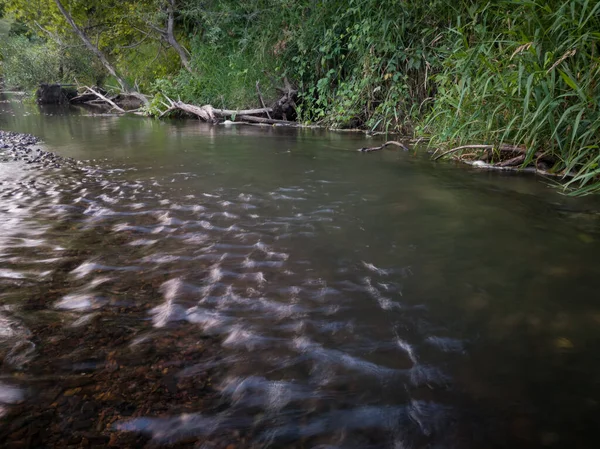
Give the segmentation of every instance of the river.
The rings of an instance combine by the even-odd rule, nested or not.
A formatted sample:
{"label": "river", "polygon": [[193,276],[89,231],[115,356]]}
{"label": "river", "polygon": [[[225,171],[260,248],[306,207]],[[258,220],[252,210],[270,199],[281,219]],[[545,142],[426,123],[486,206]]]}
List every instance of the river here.
{"label": "river", "polygon": [[243,126],[211,126],[194,121],[158,121],[134,117],[95,116],[83,110],[43,109],[10,101],[0,102],[0,129],[36,134],[50,151],[81,161],[78,166],[40,171],[18,162],[0,162],[0,440],[5,447],[181,447],[215,448],[262,447],[333,448],[596,448],[600,402],[600,263],[600,207],[596,198],[572,199],[537,176],[484,172],[429,160],[427,154],[388,150],[364,155],[355,149],[378,144],[381,140],[350,133]]}

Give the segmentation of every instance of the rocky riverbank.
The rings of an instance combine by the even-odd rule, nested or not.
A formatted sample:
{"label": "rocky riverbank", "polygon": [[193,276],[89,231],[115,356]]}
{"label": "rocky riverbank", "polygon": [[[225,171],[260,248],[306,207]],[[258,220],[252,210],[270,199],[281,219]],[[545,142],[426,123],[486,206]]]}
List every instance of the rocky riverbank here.
{"label": "rocky riverbank", "polygon": [[0,130],[0,162],[20,161],[28,164],[32,164],[37,168],[60,168],[67,163],[73,163],[73,160],[69,158],[64,158],[54,153],[43,150],[40,146],[42,142],[36,137],[30,134],[24,134]]}
{"label": "rocky riverbank", "polygon": [[[220,358],[220,341],[191,328],[161,332],[147,319],[163,280],[158,276],[155,283],[138,285],[126,277],[114,281],[106,295],[112,307],[98,308],[69,325],[62,320],[75,320],[76,311],[71,316],[62,309],[57,313],[56,303],[73,293],[68,276],[77,267],[96,256],[100,239],[106,246],[121,247],[130,243],[126,236],[110,234],[103,228],[76,231],[86,244],[69,250],[62,247],[56,259],[44,260],[43,249],[20,245],[24,233],[12,239],[0,238],[0,248],[7,263],[0,266],[0,289],[2,296],[0,317],[0,447],[10,449],[41,448],[122,448],[165,447],[176,448],[244,446],[248,443],[239,435],[232,432],[206,436],[201,431],[170,441],[153,441],[154,431],[138,425],[133,420],[196,416],[199,410],[216,414],[224,404],[213,382],[223,376],[209,367],[191,375],[180,375],[184,368]],[[42,173],[64,167],[77,183],[82,176],[97,173],[93,168],[43,149],[40,140],[33,135],[0,131],[0,163],[25,165]],[[19,209],[23,204],[14,201],[23,186],[2,178],[0,184],[0,229],[13,217],[7,210]],[[82,217],[74,212],[68,220],[48,220],[47,236],[64,233],[64,226],[75,230]],[[36,263],[52,264],[52,268],[44,275],[28,277],[17,270],[27,272]],[[50,172],[36,200],[43,203],[45,189],[54,177]],[[27,192],[33,196],[37,186],[27,184]]]}

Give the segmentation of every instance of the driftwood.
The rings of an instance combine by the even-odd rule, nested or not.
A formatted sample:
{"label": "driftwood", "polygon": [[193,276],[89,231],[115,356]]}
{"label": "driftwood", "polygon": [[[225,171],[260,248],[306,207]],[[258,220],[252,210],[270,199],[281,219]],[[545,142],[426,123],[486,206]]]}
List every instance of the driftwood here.
{"label": "driftwood", "polygon": [[[465,149],[486,150],[486,152],[480,159],[472,160],[477,157],[477,153],[463,154],[455,159],[461,162],[480,169],[507,171],[514,171],[524,173],[533,173],[546,176],[564,177],[570,175],[563,173],[553,173],[547,170],[556,162],[552,155],[539,151],[533,154],[534,160],[527,164],[527,149],[512,145],[464,145],[445,151],[438,155],[434,155],[433,160],[437,160],[446,155],[452,154]],[[496,162],[492,162],[494,152],[498,152],[505,156],[505,159]]]}
{"label": "driftwood", "polygon": [[182,101],[174,101],[166,97],[170,104],[169,105],[165,104],[168,109],[161,113],[159,117],[162,117],[168,113],[175,110],[180,110],[196,116],[205,121],[212,122],[216,121],[216,117],[236,117],[263,114],[268,112],[272,112],[272,108],[264,108],[240,110],[218,109],[211,106],[212,105],[197,106],[181,102]]}
{"label": "driftwood", "polygon": [[180,101],[176,101],[164,96],[168,103],[162,102],[166,108],[158,117],[162,117],[171,112],[177,110],[196,116],[202,120],[209,122],[216,122],[218,118],[237,118],[249,122],[267,124],[292,124],[296,118],[296,103],[298,91],[293,87],[286,77],[284,80],[284,87],[274,87],[283,95],[271,107],[267,107],[260,91],[260,85],[257,80],[256,87],[258,98],[262,108],[238,110],[215,108],[211,105],[197,106]]}
{"label": "driftwood", "polygon": [[254,123],[269,124],[275,125],[298,126],[297,122],[292,122],[284,120],[270,119],[266,118],[247,115],[240,115],[235,117],[242,121]]}
{"label": "driftwood", "polygon": [[527,151],[517,146],[509,145],[503,145],[498,146],[492,145],[465,145],[453,148],[431,158],[435,161],[445,156],[459,151],[465,149],[475,149],[490,150],[507,151],[523,153]]}
{"label": "driftwood", "polygon": [[83,86],[85,91],[71,99],[71,104],[82,104],[101,107],[110,107],[109,111],[114,109],[118,114],[129,113],[136,113],[143,105],[147,104],[147,99],[141,94],[134,92],[123,92],[113,96],[109,96],[108,92],[100,87],[96,86],[91,87],[87,86]]}
{"label": "driftwood", "polygon": [[513,166],[502,166],[495,164],[490,164],[480,160],[470,161],[462,160],[461,162],[476,168],[482,169],[504,171],[511,171],[523,173],[534,173],[539,175],[557,177],[571,177],[571,174],[559,173],[553,173],[546,170],[539,169],[535,167],[522,167],[524,168]]}
{"label": "driftwood", "polygon": [[[256,81],[256,88],[259,100],[263,108],[266,108],[260,89],[260,86],[259,81]],[[268,120],[269,119],[271,119],[271,115],[270,115],[269,111],[266,112]]]}
{"label": "driftwood", "polygon": [[409,151],[409,148],[402,143],[397,141],[388,141],[386,142],[380,146],[367,148],[365,147],[359,149],[358,151],[363,152],[371,152],[378,151],[383,149],[387,146],[392,145],[400,147],[405,151]]}
{"label": "driftwood", "polygon": [[505,161],[499,162],[495,164],[494,165],[498,167],[512,167],[522,165],[525,160],[525,154],[523,154],[512,158]]}
{"label": "driftwood", "polygon": [[86,90],[90,93],[94,94],[95,95],[99,98],[107,103],[112,106],[113,109],[120,113],[125,113],[126,111],[110,99],[104,95],[91,88],[86,86]]}

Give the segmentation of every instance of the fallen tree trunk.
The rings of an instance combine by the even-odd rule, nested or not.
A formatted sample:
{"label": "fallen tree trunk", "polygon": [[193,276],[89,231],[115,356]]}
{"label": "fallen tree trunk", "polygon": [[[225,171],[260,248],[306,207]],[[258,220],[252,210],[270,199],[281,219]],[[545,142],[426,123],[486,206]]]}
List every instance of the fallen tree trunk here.
{"label": "fallen tree trunk", "polygon": [[240,110],[221,109],[213,108],[211,105],[197,106],[181,102],[182,101],[174,101],[166,97],[169,102],[168,109],[161,113],[160,117],[161,117],[174,110],[180,110],[196,116],[203,120],[210,122],[214,122],[216,117],[234,117],[247,116],[272,112],[272,108],[264,108]]}
{"label": "fallen tree trunk", "polygon": [[277,124],[289,126],[297,126],[297,123],[284,120],[271,119],[267,118],[247,115],[237,115],[236,118],[242,121],[257,123],[266,124]]}

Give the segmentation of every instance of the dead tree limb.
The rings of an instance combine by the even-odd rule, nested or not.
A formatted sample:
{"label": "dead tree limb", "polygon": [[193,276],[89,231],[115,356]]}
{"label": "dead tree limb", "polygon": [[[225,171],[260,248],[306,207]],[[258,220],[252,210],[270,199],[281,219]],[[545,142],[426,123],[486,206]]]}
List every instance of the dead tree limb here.
{"label": "dead tree limb", "polygon": [[268,112],[272,112],[272,108],[259,108],[255,109],[237,110],[221,109],[217,109],[213,108],[213,114],[220,116],[229,116],[250,115],[254,115],[263,114]]}
{"label": "dead tree limb", "polygon": [[569,173],[555,173],[529,166],[528,167],[506,166],[501,166],[493,164],[486,163],[480,160],[471,161],[464,160],[460,161],[463,163],[479,169],[493,170],[504,171],[512,171],[522,173],[534,173],[539,175],[557,177],[572,177],[573,175]]}
{"label": "dead tree limb", "polygon": [[118,110],[116,111],[120,113],[124,113],[127,112],[107,97],[103,95],[91,88],[86,86],[86,90],[91,93],[95,95],[99,98],[112,106],[112,108]]}
{"label": "dead tree limb", "polygon": [[258,123],[267,124],[273,124],[273,125],[277,124],[291,126],[296,126],[297,124],[296,122],[292,122],[284,120],[271,119],[262,117],[258,117],[247,115],[237,115],[236,118],[242,121]]}
{"label": "dead tree limb", "polygon": [[181,102],[182,101],[174,101],[165,96],[165,97],[169,103],[167,110],[161,113],[160,117],[162,117],[168,113],[175,110],[180,110],[196,116],[205,121],[214,122],[216,117],[233,117],[248,116],[267,113],[273,110],[270,108],[240,110],[218,109],[212,107],[211,105],[197,106]]}
{"label": "dead tree limb", "polygon": [[166,40],[171,47],[177,52],[184,67],[189,73],[194,73],[189,60],[188,55],[185,50],[183,46],[179,43],[175,36],[174,29],[175,1],[176,0],[168,0],[167,12],[168,14],[167,23],[167,27],[166,31],[163,35]]}
{"label": "dead tree limb", "polygon": [[521,154],[521,155],[515,157],[495,164],[494,165],[498,167],[512,167],[517,166],[522,164],[525,160],[526,155],[525,154]]}
{"label": "dead tree limb", "polygon": [[435,161],[445,156],[459,151],[465,149],[475,149],[490,150],[509,151],[523,153],[527,151],[517,146],[509,145],[502,145],[498,146],[492,145],[465,145],[456,147],[441,153],[431,158]]}
{"label": "dead tree limb", "polygon": [[409,151],[409,148],[402,143],[397,141],[388,141],[383,144],[381,146],[366,148],[365,146],[357,151],[364,152],[371,152],[378,151],[383,149],[387,146],[392,145],[400,147],[405,151]]}
{"label": "dead tree limb", "polygon": [[102,51],[100,51],[98,47],[93,44],[85,33],[78,26],[59,0],[54,0],[59,10],[62,14],[73,30],[79,37],[90,51],[95,54],[105,68],[118,82],[123,91],[129,91],[130,87],[123,77],[121,77],[111,63],[107,59]]}
{"label": "dead tree limb", "polygon": [[[260,89],[260,85],[258,79],[256,82],[256,88],[259,100],[262,107],[266,109],[266,106],[263,99]],[[271,118],[269,111],[266,112],[268,119],[272,119]]]}
{"label": "dead tree limb", "polygon": [[117,81],[123,91],[137,98],[146,105],[149,103],[147,98],[140,93],[133,91],[131,87],[124,78],[120,75],[112,64],[108,60],[104,54],[96,44],[95,46],[81,28],[77,25],[72,17],[64,7],[60,0],[54,0],[59,10],[74,31],[86,46],[100,61],[106,69]]}

